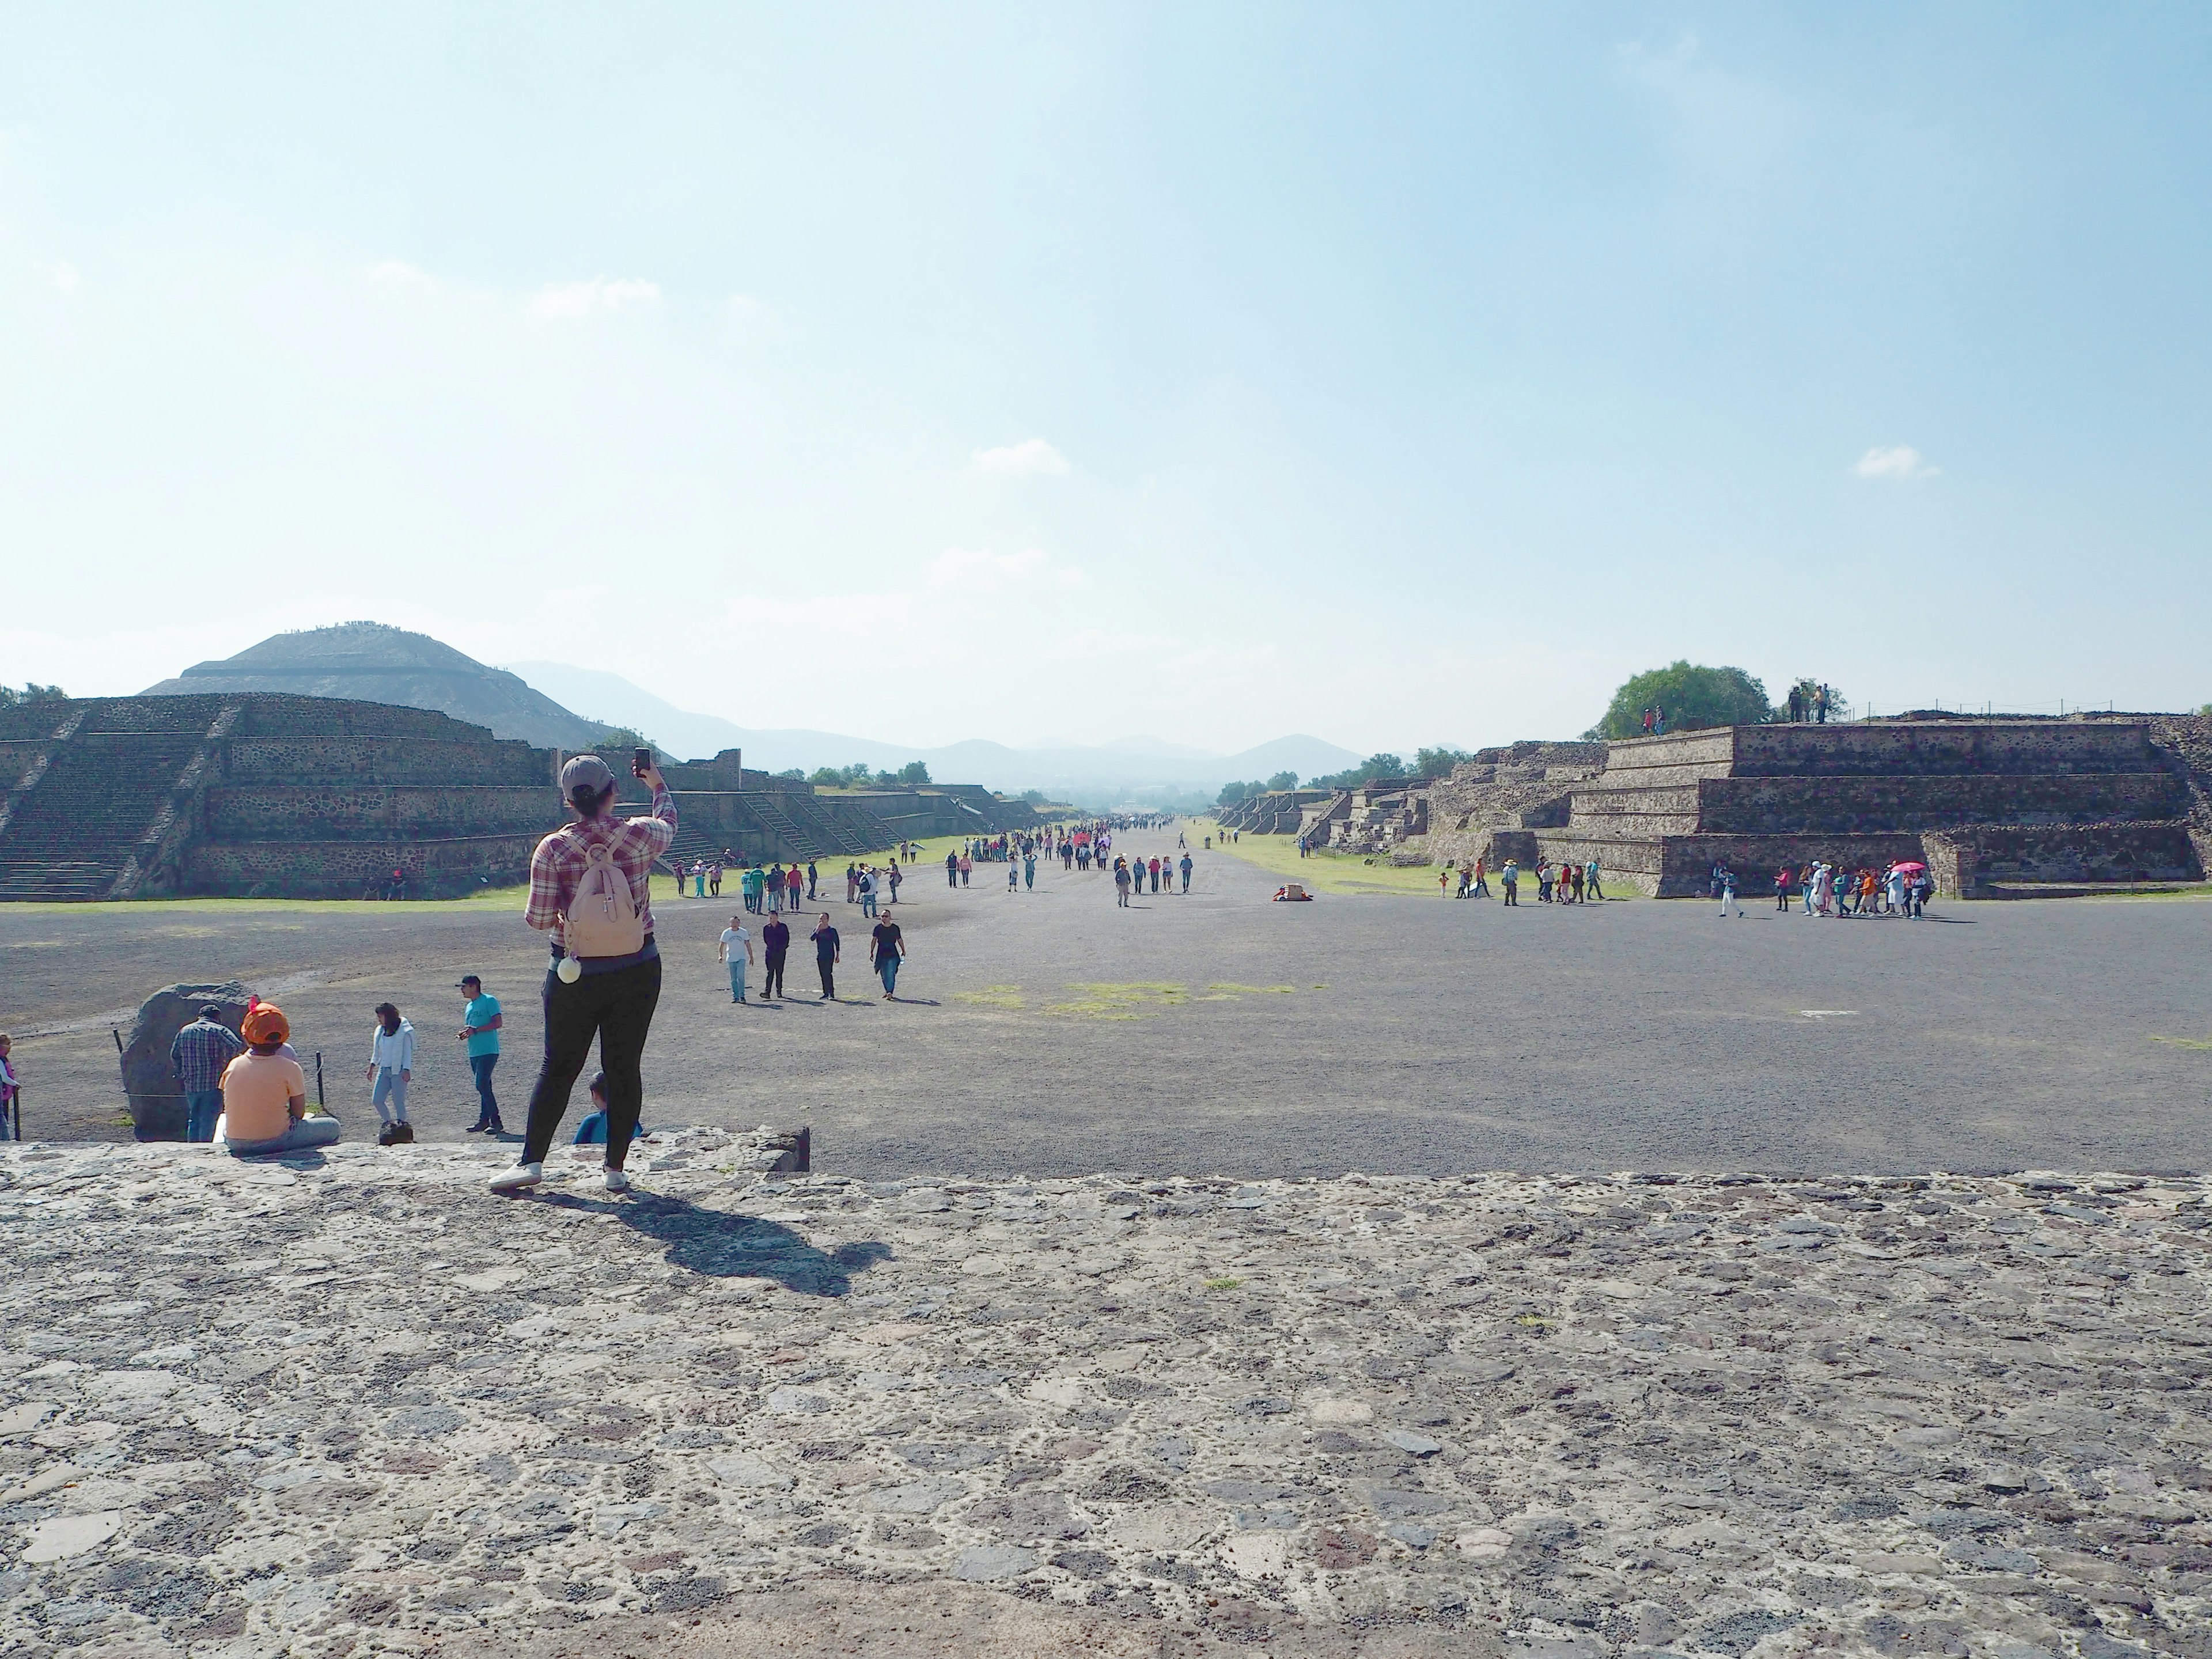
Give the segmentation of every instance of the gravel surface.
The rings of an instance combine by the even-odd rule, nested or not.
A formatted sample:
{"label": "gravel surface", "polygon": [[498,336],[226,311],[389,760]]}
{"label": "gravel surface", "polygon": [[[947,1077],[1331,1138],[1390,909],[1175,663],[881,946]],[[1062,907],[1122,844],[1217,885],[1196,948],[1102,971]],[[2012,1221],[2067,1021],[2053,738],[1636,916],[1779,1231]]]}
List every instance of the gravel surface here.
{"label": "gravel surface", "polygon": [[574,1159],[541,1196],[502,1201],[482,1190],[496,1152],[427,1145],[251,1167],[200,1147],[1,1149],[0,1650],[10,1655],[665,1654],[1189,1654],[1516,1655],[1519,1659],[1856,1654],[2082,1659],[2212,1653],[2212,1340],[2205,1183],[2112,1176],[1757,1180],[1723,1177],[878,1182],[760,1176],[755,1142],[709,1129],[665,1135],[634,1160],[641,1190],[612,1200]]}
{"label": "gravel surface", "polygon": [[[1942,906],[1925,921],[1814,921],[1748,899],[1740,921],[1704,902],[1638,901],[1572,908],[1373,896],[1272,905],[1273,878],[1232,858],[1200,852],[1195,891],[1118,909],[1106,879],[1042,867],[1036,890],[1010,896],[992,866],[957,893],[925,869],[899,910],[912,951],[896,1005],[873,997],[858,907],[827,903],[846,940],[839,1004],[820,1005],[810,957],[792,964],[792,1002],[733,1007],[712,956],[729,906],[690,900],[659,905],[666,987],[647,1060],[648,1122],[811,1123],[831,1166],[846,1173],[1076,1174],[1103,1169],[1259,1176],[1515,1169],[2008,1170],[2034,1167],[2201,1169],[2212,1162],[2212,986],[2203,971],[2212,903],[2066,901]],[[161,983],[236,975],[285,1004],[304,1051],[323,1051],[332,1110],[370,1124],[362,1074],[374,1003],[396,1000],[422,1033],[414,1110],[424,1138],[459,1141],[476,1107],[457,1041],[459,974],[483,973],[512,1022],[500,1087],[516,1128],[534,1069],[543,956],[517,917],[489,911],[368,904],[335,908],[154,906],[90,911],[0,906],[1,1027],[17,1033],[33,1134],[123,1136],[111,1024]]]}

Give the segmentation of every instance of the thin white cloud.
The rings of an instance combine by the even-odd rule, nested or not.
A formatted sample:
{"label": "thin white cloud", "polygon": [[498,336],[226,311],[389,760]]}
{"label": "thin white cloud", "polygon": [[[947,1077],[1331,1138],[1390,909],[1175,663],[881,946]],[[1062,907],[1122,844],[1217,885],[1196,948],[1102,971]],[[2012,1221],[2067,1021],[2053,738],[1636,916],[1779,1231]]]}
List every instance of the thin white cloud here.
{"label": "thin white cloud", "polygon": [[368,272],[371,283],[393,287],[426,290],[435,289],[439,285],[435,279],[419,268],[402,260],[388,259],[379,263]]}
{"label": "thin white cloud", "polygon": [[1072,471],[1071,464],[1054,445],[1040,438],[1032,438],[1012,445],[975,451],[971,459],[975,470],[985,476],[1065,475]]}
{"label": "thin white cloud", "polygon": [[659,304],[662,295],[658,283],[642,279],[611,279],[603,277],[549,286],[540,290],[528,304],[532,314],[543,319],[569,319],[643,308]]}
{"label": "thin white cloud", "polygon": [[66,295],[75,293],[80,285],[80,272],[73,264],[64,260],[57,260],[41,267],[56,291]]}
{"label": "thin white cloud", "polygon": [[1044,569],[1048,562],[1042,550],[1030,549],[1008,554],[954,547],[946,549],[925,568],[925,582],[931,587],[974,592],[995,592],[1016,586]]}
{"label": "thin white cloud", "polygon": [[1909,445],[1870,447],[1860,459],[1853,470],[1861,477],[1909,480],[1938,475],[1942,469],[1929,465],[1918,451]]}

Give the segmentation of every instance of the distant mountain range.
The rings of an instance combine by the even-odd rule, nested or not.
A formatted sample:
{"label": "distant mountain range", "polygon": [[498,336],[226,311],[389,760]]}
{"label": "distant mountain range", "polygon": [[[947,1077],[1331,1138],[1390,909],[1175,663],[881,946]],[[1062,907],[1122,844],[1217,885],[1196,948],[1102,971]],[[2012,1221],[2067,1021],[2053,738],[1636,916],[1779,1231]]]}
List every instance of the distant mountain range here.
{"label": "distant mountain range", "polygon": [[856,763],[893,769],[921,759],[939,781],[975,782],[998,791],[1169,788],[1214,790],[1227,781],[1267,778],[1287,769],[1306,778],[1355,766],[1363,757],[1310,736],[1291,735],[1225,757],[1146,738],[1121,738],[1103,745],[1067,745],[1019,750],[989,740],[972,739],[939,747],[913,747],[817,730],[745,728],[717,716],[684,710],[613,672],[531,660],[507,665],[523,680],[570,708],[588,711],[592,720],[633,727],[679,757],[705,757],[728,748],[742,748],[746,765],[771,772]]}
{"label": "distant mountain range", "polygon": [[677,758],[702,758],[738,747],[747,766],[770,772],[859,763],[890,770],[921,759],[939,782],[976,783],[997,791],[1215,791],[1225,781],[1266,779],[1286,770],[1302,778],[1343,770],[1362,757],[1312,737],[1291,735],[1226,757],[1150,738],[1127,738],[1095,746],[1066,745],[1019,750],[981,738],[921,749],[814,729],[748,729],[717,716],[684,710],[615,673],[545,661],[492,668],[429,636],[369,621],[274,635],[228,659],[196,664],[141,695],[170,695],[226,691],[282,693],[366,701],[434,709],[538,746],[579,750],[594,747],[608,725],[636,729]]}

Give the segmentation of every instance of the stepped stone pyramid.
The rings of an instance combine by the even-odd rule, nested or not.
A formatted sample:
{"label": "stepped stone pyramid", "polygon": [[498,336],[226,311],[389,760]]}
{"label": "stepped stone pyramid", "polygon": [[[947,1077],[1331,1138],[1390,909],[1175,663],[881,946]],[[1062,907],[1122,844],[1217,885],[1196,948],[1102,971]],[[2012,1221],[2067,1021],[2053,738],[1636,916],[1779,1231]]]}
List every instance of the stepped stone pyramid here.
{"label": "stepped stone pyramid", "polygon": [[489,730],[494,735],[578,752],[595,743],[601,724],[577,715],[507,671],[493,668],[428,635],[365,620],[273,635],[228,659],[202,662],[140,694],[148,696],[224,693],[266,693],[374,702],[434,710]]}
{"label": "stepped stone pyramid", "polygon": [[[0,900],[114,900],[173,894],[352,898],[381,894],[398,870],[408,897],[437,897],[525,881],[537,840],[565,820],[556,782],[563,751],[506,738],[430,709],[316,696],[216,694],[58,701],[0,708]],[[819,795],[807,784],[743,769],[732,753],[665,767],[678,808],[678,858],[838,859],[881,850],[905,835],[990,834],[1036,823],[1034,810],[969,785],[872,793],[857,799]],[[643,787],[631,783],[632,811],[645,808]]]}
{"label": "stepped stone pyramid", "polygon": [[1917,858],[1928,863],[1941,890],[1959,896],[2004,897],[2203,880],[2203,849],[2191,837],[2189,790],[2142,720],[1905,720],[1724,727],[1609,743],[1603,773],[1574,787],[1567,824],[1535,833],[1537,847],[1554,860],[1598,859],[1606,872],[1661,897],[1705,893],[1715,862],[1728,862],[1745,891],[1762,890],[1778,866],[1817,859],[1853,868]]}

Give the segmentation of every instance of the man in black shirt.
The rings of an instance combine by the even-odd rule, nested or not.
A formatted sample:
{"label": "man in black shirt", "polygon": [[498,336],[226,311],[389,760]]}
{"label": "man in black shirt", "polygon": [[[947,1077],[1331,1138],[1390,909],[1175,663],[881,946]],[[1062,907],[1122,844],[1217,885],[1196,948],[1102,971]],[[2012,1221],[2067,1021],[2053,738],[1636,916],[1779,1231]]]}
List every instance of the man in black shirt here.
{"label": "man in black shirt", "polygon": [[899,926],[886,915],[872,931],[871,950],[874,967],[883,983],[884,1000],[895,1000],[895,987],[899,966],[903,956],[902,935]]}
{"label": "man in black shirt", "polygon": [[817,966],[821,980],[823,1001],[836,1000],[834,970],[840,958],[840,935],[832,925],[828,913],[822,913],[812,937],[817,949]]}
{"label": "man in black shirt", "polygon": [[784,973],[791,930],[780,916],[771,920],[763,930],[762,936],[766,961],[766,975],[763,995],[764,999],[784,996]]}

